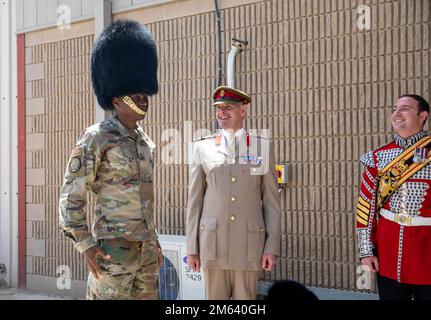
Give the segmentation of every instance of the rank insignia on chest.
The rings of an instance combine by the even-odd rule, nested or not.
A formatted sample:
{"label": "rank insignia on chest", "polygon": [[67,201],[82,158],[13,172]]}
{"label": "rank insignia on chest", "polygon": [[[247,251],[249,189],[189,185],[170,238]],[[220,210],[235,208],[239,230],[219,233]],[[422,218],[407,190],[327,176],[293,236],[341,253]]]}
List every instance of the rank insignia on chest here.
{"label": "rank insignia on chest", "polygon": [[427,161],[427,157],[428,149],[426,148],[416,148],[414,152],[413,162],[418,163],[426,162]]}

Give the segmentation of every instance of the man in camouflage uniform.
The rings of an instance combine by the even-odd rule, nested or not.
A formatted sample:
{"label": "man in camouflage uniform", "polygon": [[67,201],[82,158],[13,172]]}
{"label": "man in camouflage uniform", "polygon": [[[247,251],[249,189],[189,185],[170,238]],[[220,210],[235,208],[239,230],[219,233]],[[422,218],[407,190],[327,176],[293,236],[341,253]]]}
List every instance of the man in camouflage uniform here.
{"label": "man in camouflage uniform", "polygon": [[[153,207],[153,190],[152,175],[155,145],[136,122],[144,119],[148,107],[148,96],[157,93],[157,55],[155,42],[150,32],[143,26],[134,21],[120,20],[107,27],[100,36],[95,44],[91,59],[92,82],[99,105],[105,110],[115,110],[115,116],[107,120],[87,128],[80,138],[72,152],[66,171],[59,204],[60,226],[65,236],[73,240],[76,249],[84,255],[91,272],[88,278],[87,299],[157,299],[158,279],[158,272],[162,262],[162,257],[156,229],[152,221]],[[88,228],[86,213],[83,209],[86,204],[86,193],[88,189],[96,195],[96,202],[91,233]]]}

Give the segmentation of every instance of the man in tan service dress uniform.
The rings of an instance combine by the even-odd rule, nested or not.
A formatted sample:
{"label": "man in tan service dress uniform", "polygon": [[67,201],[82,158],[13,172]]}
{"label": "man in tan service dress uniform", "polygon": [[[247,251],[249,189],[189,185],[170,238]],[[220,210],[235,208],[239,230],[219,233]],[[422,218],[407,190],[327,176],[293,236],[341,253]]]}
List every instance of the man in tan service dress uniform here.
{"label": "man in tan service dress uniform", "polygon": [[197,272],[202,265],[204,270],[206,293],[207,299],[225,300],[230,299],[256,299],[257,282],[260,270],[271,271],[280,253],[280,233],[281,215],[279,195],[277,189],[277,181],[273,145],[266,139],[248,134],[243,128],[247,105],[251,99],[247,94],[233,88],[223,86],[214,90],[213,97],[217,120],[222,130],[218,134],[204,138],[194,143],[192,163],[190,169],[190,181],[187,214],[187,262]]}

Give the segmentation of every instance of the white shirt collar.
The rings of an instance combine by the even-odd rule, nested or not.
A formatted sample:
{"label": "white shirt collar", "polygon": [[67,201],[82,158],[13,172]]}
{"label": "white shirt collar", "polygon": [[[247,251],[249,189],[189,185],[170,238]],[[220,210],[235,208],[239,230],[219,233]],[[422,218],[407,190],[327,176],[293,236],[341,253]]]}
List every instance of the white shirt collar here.
{"label": "white shirt collar", "polygon": [[[234,133],[236,137],[237,138],[239,138],[245,133],[245,129],[243,128],[238,129],[235,133]],[[222,129],[221,132],[223,136],[227,139],[228,139],[231,137],[232,133],[229,131]]]}

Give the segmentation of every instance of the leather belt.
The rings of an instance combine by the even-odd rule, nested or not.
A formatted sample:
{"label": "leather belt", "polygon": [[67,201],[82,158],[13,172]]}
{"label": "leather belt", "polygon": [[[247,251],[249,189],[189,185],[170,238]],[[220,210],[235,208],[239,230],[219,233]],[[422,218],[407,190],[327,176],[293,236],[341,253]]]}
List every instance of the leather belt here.
{"label": "leather belt", "polygon": [[385,219],[398,223],[399,225],[406,226],[431,226],[431,217],[426,217],[407,215],[409,214],[396,214],[388,210],[382,208],[380,211],[380,215],[384,217]]}

